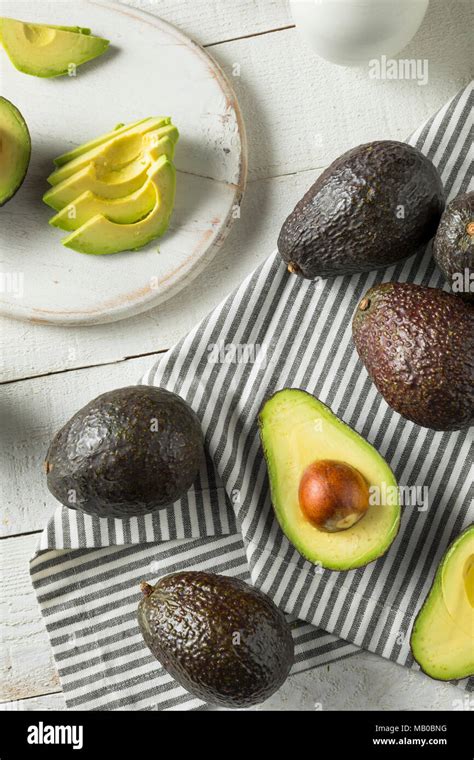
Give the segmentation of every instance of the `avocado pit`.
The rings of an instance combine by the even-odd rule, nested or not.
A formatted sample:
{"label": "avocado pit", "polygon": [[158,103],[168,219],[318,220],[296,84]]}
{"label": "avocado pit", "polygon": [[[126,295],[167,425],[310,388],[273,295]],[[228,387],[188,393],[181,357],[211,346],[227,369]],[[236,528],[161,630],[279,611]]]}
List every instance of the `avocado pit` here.
{"label": "avocado pit", "polygon": [[369,490],[367,482],[359,471],[347,463],[330,460],[319,460],[310,464],[304,472],[300,482],[298,496],[301,510],[310,523],[320,530],[331,533],[345,530],[351,527],[361,519],[367,511],[369,506]]}

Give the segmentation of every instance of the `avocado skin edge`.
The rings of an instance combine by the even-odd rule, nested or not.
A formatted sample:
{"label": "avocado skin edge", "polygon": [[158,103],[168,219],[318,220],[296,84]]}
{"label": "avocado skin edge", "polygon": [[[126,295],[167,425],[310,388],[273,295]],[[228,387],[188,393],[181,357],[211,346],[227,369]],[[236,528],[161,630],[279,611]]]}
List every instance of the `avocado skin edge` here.
{"label": "avocado skin edge", "polygon": [[55,436],[48,450],[45,466],[49,491],[65,506],[79,510],[91,515],[123,518],[146,514],[167,506],[182,497],[195,480],[204,455],[202,431],[198,417],[184,399],[167,390],[150,386],[130,386],[102,394],[77,412]]}
{"label": "avocado skin edge", "polygon": [[268,596],[237,578],[196,571],[184,571],[165,576],[153,587],[149,587],[138,606],[138,623],[146,644],[165,669],[189,692],[210,703],[227,707],[244,708],[262,702],[274,693],[286,680],[294,660],[294,645],[289,625],[283,613]]}
{"label": "avocado skin edge", "polygon": [[[457,196],[447,206],[442,216],[433,244],[433,255],[437,264],[451,288],[453,275],[458,274],[464,275],[466,268],[474,275],[474,231],[468,235],[466,228],[468,224],[474,224],[474,190]],[[454,293],[470,302],[474,302],[474,292]]]}
{"label": "avocado skin edge", "polygon": [[[419,150],[405,143],[394,141],[378,141],[355,147],[342,155],[325,170],[299,202],[283,224],[278,240],[278,251],[292,272],[309,279],[351,274],[385,267],[423,251],[436,231],[445,203],[443,186],[437,169]],[[397,218],[397,209],[404,208],[405,218]]]}
{"label": "avocado skin edge", "polygon": [[7,99],[3,97],[0,97],[0,101],[6,103],[15,117],[19,124],[21,129],[23,129],[28,149],[25,159],[25,164],[24,171],[21,177],[18,181],[18,184],[11,189],[10,194],[3,197],[0,201],[0,207],[4,206],[9,201],[12,199],[22,186],[27,174],[30,162],[32,149],[31,138],[28,126],[23,116],[17,107]]}
{"label": "avocado skin edge", "polygon": [[391,408],[407,419],[421,426],[442,431],[465,429],[474,423],[474,308],[457,296],[435,288],[430,288],[410,283],[387,282],[375,286],[368,291],[359,304],[352,322],[353,339],[360,358],[377,389]]}
{"label": "avocado skin edge", "polygon": [[[440,676],[435,676],[424,668],[417,658],[413,646],[413,640],[416,633],[416,629],[425,607],[427,601],[435,589],[436,585],[440,582],[441,572],[445,562],[451,550],[462,538],[466,533],[474,528],[474,523],[471,523],[454,539],[447,548],[436,570],[435,576],[431,585],[415,618],[413,624],[410,636],[410,650],[413,657],[419,666],[421,671],[430,678],[434,680],[446,682],[457,680],[449,677],[444,678]],[[474,673],[462,677],[465,678],[473,677]]]}

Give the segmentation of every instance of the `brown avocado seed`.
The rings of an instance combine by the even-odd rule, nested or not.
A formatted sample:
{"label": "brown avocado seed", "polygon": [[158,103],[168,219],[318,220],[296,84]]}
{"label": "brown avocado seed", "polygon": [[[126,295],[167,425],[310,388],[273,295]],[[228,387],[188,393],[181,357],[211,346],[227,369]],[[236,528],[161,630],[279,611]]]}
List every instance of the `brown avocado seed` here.
{"label": "brown avocado seed", "polygon": [[361,519],[369,508],[369,489],[366,480],[358,470],[346,463],[332,460],[320,460],[312,463],[304,472],[300,482],[299,491],[299,503],[302,511],[311,524],[324,532],[336,532],[348,529]]}

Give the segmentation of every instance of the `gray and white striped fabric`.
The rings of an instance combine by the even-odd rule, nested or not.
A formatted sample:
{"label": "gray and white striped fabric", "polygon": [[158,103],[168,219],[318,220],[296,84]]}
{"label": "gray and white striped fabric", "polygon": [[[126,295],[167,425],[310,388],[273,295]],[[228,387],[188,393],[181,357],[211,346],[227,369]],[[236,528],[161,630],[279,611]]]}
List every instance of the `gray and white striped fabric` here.
{"label": "gray and white striped fabric", "polygon": [[[361,295],[374,283],[393,279],[443,287],[429,253],[386,270],[314,283],[289,275],[276,253],[244,281],[240,287],[147,373],[143,382],[173,390],[186,399],[199,415],[206,437],[207,458],[195,487],[179,502],[153,516],[126,520],[96,519],[60,508],[43,534],[31,567],[32,579],[46,623],[68,706],[79,709],[193,709],[203,704],[183,691],[158,665],[144,645],[135,623],[139,580],[151,580],[179,568],[207,569],[248,579],[272,597],[292,618],[297,652],[294,672],[354,654],[360,646],[407,666],[413,666],[408,641],[412,621],[431,584],[437,564],[450,541],[472,520],[472,436],[470,432],[440,433],[418,427],[391,411],[375,390],[352,348],[350,322]],[[257,411],[266,395],[285,386],[301,387],[316,395],[371,442],[391,464],[401,485],[429,487],[428,509],[405,508],[400,533],[387,555],[363,569],[342,573],[322,570],[305,561],[283,536],[274,518],[256,424]],[[472,187],[473,87],[471,83],[416,132],[408,142],[420,148],[438,166],[450,198]],[[462,684],[472,690],[474,678]]]}

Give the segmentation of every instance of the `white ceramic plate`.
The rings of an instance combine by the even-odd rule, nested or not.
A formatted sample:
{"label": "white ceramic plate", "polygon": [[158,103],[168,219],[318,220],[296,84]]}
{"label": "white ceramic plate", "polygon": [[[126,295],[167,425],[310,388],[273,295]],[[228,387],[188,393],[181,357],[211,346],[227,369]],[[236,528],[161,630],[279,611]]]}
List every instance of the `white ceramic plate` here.
{"label": "white ceramic plate", "polygon": [[[128,7],[94,0],[79,2],[25,2],[17,0],[2,0],[0,14],[34,22],[92,27],[92,33],[111,39],[111,48],[104,56],[77,69],[77,76],[43,79],[20,74],[0,49],[0,92],[21,110],[32,136],[32,157],[27,178],[15,197],[0,209],[0,314],[24,320],[67,325],[110,322],[136,314],[163,302],[190,282],[216,254],[236,216],[245,186],[247,167],[245,130],[235,94],[220,68],[204,50],[161,19]],[[47,225],[53,212],[41,201],[54,157],[114,127],[118,122],[130,122],[152,115],[170,115],[181,132],[175,159],[178,172],[177,201],[168,233],[140,251],[103,256],[81,255],[60,245],[64,232]]]}

